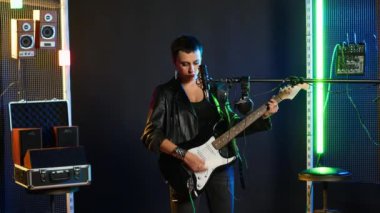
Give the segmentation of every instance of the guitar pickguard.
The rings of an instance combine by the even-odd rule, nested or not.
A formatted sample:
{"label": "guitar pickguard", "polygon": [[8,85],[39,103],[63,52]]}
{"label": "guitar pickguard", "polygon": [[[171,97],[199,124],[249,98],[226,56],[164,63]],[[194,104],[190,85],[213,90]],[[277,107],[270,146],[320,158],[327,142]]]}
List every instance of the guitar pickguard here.
{"label": "guitar pickguard", "polygon": [[212,142],[216,139],[212,136],[206,143],[201,146],[190,149],[189,152],[196,154],[202,158],[206,163],[207,170],[202,172],[195,172],[194,174],[195,178],[195,184],[196,190],[201,191],[205,186],[212,174],[215,169],[224,165],[226,165],[232,162],[237,158],[235,157],[225,158],[220,155],[219,150],[215,149],[212,145]]}

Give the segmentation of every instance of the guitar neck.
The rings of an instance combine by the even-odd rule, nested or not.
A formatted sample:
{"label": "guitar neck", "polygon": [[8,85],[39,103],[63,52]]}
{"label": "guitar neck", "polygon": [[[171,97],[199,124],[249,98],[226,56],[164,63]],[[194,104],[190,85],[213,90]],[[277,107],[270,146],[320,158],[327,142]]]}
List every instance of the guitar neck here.
{"label": "guitar neck", "polygon": [[[212,143],[213,147],[218,150],[225,146],[226,145],[234,138],[243,131],[254,122],[262,116],[267,110],[267,106],[268,105],[264,104],[263,105],[259,107],[259,108],[252,112],[234,126],[220,136],[215,140]],[[272,98],[275,100],[279,103],[283,100],[281,99],[278,95]]]}

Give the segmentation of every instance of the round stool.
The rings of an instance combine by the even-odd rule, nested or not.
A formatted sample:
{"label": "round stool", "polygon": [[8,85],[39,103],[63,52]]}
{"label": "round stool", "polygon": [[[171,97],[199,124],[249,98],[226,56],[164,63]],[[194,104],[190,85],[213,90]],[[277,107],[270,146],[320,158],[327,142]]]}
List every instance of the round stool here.
{"label": "round stool", "polygon": [[327,167],[317,167],[313,168],[304,170],[298,174],[298,179],[304,181],[322,182],[323,184],[323,209],[315,210],[314,213],[339,213],[339,211],[330,209],[331,210],[328,209],[327,204],[327,190],[328,182],[336,182],[350,179],[352,174],[348,171],[339,168]]}

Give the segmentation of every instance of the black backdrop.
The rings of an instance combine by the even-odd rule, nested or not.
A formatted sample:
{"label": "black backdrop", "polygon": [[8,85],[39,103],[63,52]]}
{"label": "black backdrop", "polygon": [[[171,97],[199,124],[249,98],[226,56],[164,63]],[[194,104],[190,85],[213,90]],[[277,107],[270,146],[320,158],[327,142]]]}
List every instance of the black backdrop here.
{"label": "black backdrop", "polygon": [[[71,1],[69,6],[71,50],[72,54],[71,85],[73,113],[73,124],[80,126],[80,143],[85,146],[88,158],[93,167],[93,185],[83,188],[75,194],[75,207],[77,212],[168,212],[169,207],[167,188],[160,177],[156,162],[156,156],[145,149],[139,139],[144,126],[151,94],[155,86],[168,80],[174,74],[170,58],[169,45],[173,38],[183,33],[196,35],[205,45],[204,63],[208,65],[209,71],[214,78],[225,77],[251,76],[251,78],[284,78],[290,75],[305,76],[306,71],[305,20],[305,1],[274,0],[264,1],[253,0],[231,1],[172,1],[125,0],[99,1]],[[295,100],[281,104],[279,113],[273,118],[273,128],[270,132],[260,133],[239,142],[247,159],[249,168],[246,172],[247,190],[241,190],[237,184],[237,212],[305,212],[305,183],[297,180],[297,173],[306,167],[306,96],[303,92]],[[336,184],[330,188],[332,203],[346,212],[374,212],[379,208],[375,201],[380,196],[376,192],[378,186]],[[257,94],[271,89],[277,85],[260,83],[252,86],[252,94]],[[254,98],[257,107],[273,94],[269,93]],[[231,92],[231,101],[239,98],[238,92]]]}

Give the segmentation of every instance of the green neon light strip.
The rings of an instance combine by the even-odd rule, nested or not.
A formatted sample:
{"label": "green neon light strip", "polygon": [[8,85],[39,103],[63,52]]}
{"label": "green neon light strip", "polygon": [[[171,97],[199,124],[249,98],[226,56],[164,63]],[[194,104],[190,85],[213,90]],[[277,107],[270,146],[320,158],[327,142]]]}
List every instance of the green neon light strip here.
{"label": "green neon light strip", "polygon": [[[316,0],[315,7],[315,40],[316,55],[315,62],[315,77],[318,79],[323,79],[324,77],[324,23],[323,25],[324,19],[324,15],[323,11],[324,7],[323,2],[325,0]],[[316,142],[316,152],[321,155],[324,151],[324,109],[323,111],[324,103],[324,83],[316,83],[316,102],[314,107],[316,110],[314,120],[315,118],[315,124],[316,130],[315,128]]]}

